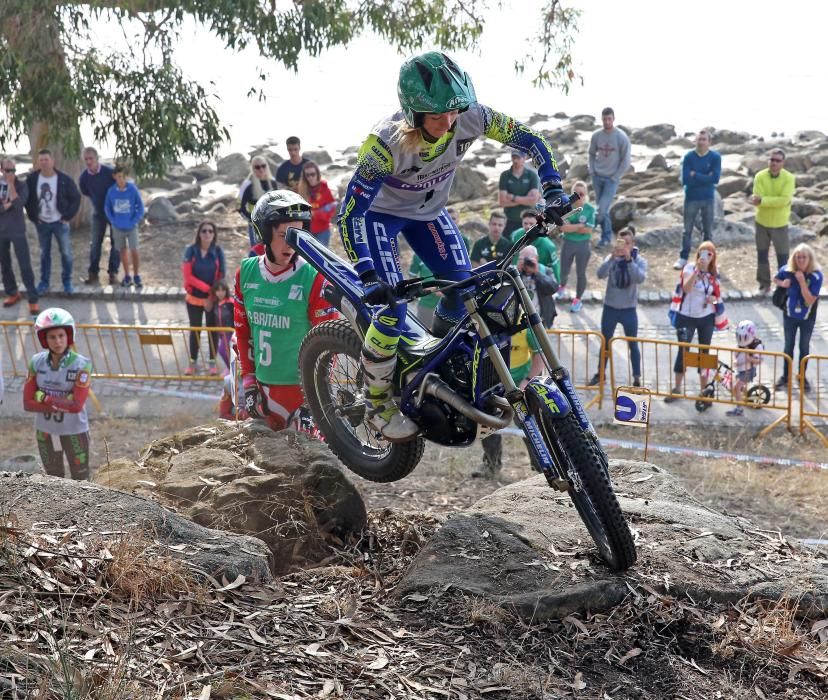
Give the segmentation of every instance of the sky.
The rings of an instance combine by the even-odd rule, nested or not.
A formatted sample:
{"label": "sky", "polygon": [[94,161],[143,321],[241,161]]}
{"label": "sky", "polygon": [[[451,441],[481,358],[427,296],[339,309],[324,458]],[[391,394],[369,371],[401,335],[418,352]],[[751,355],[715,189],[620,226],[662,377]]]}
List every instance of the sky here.
{"label": "sky", "polygon": [[[515,75],[513,61],[524,53],[523,44],[532,39],[542,0],[505,0],[503,10],[490,10],[478,49],[452,55],[472,75],[479,101],[521,119],[536,112],[598,115],[604,106],[613,106],[618,123],[637,127],[660,122],[674,123],[680,133],[710,126],[770,135],[772,131],[791,133],[804,129],[828,130],[828,64],[823,57],[828,8],[820,3],[792,0],[783,3],[764,0],[698,0],[681,3],[650,0],[570,0],[583,11],[574,51],[577,69],[585,83],[573,85],[569,97],[554,88],[536,89],[530,85],[531,74]],[[227,52],[205,29],[186,32],[176,55],[188,77],[215,82],[218,112],[232,135],[222,152],[246,151],[255,144],[273,140],[281,146],[288,135],[299,135],[306,149],[322,146],[339,149],[360,143],[375,122],[397,109],[396,79],[403,56],[375,36],[364,36],[345,49],[331,49],[320,57],[301,59],[298,74],[263,60],[250,50],[238,55]],[[269,69],[265,104],[246,96],[258,65]]]}

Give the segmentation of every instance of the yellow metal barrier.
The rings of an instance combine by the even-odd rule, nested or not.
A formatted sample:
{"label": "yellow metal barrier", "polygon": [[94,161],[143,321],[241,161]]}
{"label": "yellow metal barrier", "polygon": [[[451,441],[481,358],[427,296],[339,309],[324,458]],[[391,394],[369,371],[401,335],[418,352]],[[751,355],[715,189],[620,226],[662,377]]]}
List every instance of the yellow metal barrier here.
{"label": "yellow metal barrier", "polygon": [[[75,336],[75,346],[80,353],[90,358],[93,365],[93,378],[189,381],[222,381],[222,375],[185,375],[184,371],[189,365],[189,341],[191,332],[197,334],[200,359],[207,358],[216,347],[220,333],[232,333],[234,329],[223,327],[181,327],[77,324]],[[3,370],[15,377],[24,377],[27,373],[28,362],[33,354],[42,350],[30,322],[17,321],[9,322],[0,322],[8,358]],[[224,364],[215,352],[219,368]]]}
{"label": "yellow metal barrier", "polygon": [[[692,399],[701,413],[714,404],[737,405],[749,408],[773,409],[785,412],[757,434],[759,438],[783,422],[791,429],[791,396],[790,385],[786,393],[774,391],[775,378],[783,374],[792,378],[792,359],[783,353],[763,350],[750,352],[761,356],[763,362],[756,367],[756,377],[747,384],[746,391],[751,393],[738,402],[731,392],[736,379],[736,355],[743,349],[724,346],[706,346],[676,341],[615,336],[608,343],[611,388],[614,393],[616,386],[632,384],[632,373],[627,342],[632,341],[638,342],[641,353],[641,383],[650,389],[654,396],[674,396],[678,399]],[[674,378],[674,362],[677,351],[684,353],[684,374],[680,394],[672,394]],[[698,369],[699,387],[695,394],[688,390],[688,369]],[[617,359],[613,346],[623,342],[624,353],[619,350]]]}
{"label": "yellow metal barrier", "polygon": [[[820,389],[822,385],[828,386],[828,381],[823,382],[822,378],[828,376],[828,356],[818,355],[809,355],[801,359],[799,376],[800,408],[800,435],[805,433],[806,428],[814,432],[820,439],[825,447],[828,447],[828,440],[809,419],[813,418],[828,419],[828,400],[823,400]],[[812,385],[813,394],[805,394],[805,388],[806,372],[810,366],[816,366],[815,380]],[[810,401],[812,407],[807,406]]]}
{"label": "yellow metal barrier", "polygon": [[[596,403],[601,407],[603,396],[604,376],[603,367],[600,359],[605,351],[603,335],[599,331],[585,330],[566,330],[548,329],[548,334],[561,364],[570,370],[572,383],[576,389],[583,392],[598,392],[586,402],[585,407],[590,407]],[[600,379],[599,384],[593,386],[589,385],[590,379],[598,372]],[[595,357],[599,358],[593,368],[592,363]]]}

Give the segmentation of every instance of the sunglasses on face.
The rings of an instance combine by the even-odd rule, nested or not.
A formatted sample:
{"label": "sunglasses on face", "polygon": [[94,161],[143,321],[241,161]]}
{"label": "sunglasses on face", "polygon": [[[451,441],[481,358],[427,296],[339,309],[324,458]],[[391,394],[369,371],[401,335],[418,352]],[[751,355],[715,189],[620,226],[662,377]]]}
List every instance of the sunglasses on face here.
{"label": "sunglasses on face", "polygon": [[318,178],[319,177],[319,173],[311,171],[307,172],[304,173],[304,174],[306,178],[316,177]]}
{"label": "sunglasses on face", "polygon": [[770,162],[779,163],[781,163],[785,161],[781,158],[769,158]]}
{"label": "sunglasses on face", "polygon": [[215,233],[215,229],[211,228],[204,228],[199,230],[199,233],[208,233],[212,234]]}
{"label": "sunglasses on face", "polygon": [[13,168],[4,168],[3,171],[5,173],[14,173],[17,171]]}
{"label": "sunglasses on face", "polygon": [[257,164],[253,166],[255,170],[266,169],[267,166],[263,164]]}

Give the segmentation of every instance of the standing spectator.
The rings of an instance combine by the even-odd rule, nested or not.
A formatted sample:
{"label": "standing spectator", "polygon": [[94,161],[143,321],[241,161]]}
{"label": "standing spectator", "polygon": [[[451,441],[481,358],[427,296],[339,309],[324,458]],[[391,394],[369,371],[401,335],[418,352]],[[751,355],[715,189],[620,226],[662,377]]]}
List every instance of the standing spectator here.
{"label": "standing spectator", "polygon": [[80,194],[76,185],[68,175],[55,169],[52,153],[47,149],[41,149],[38,154],[38,168],[27,176],[28,196],[26,207],[28,216],[36,225],[40,248],[41,280],[37,288],[38,294],[42,295],[49,291],[51,268],[51,241],[53,236],[57,239],[61,255],[63,290],[68,295],[74,294],[72,283],[72,268],[73,258],[71,245],[69,221],[77,214],[80,206]]}
{"label": "standing spectator", "polygon": [[571,301],[570,311],[576,313],[582,310],[582,299],[587,287],[587,265],[591,255],[591,240],[596,224],[596,209],[588,200],[588,189],[586,183],[579,180],[574,183],[572,190],[573,194],[578,193],[579,199],[576,206],[581,208],[581,212],[575,212],[565,219],[565,224],[559,228],[564,236],[561,251],[561,269],[559,290],[556,298],[562,300],[566,298],[566,285],[573,261],[574,259],[576,270],[576,293]]}
{"label": "standing spectator", "polygon": [[499,211],[493,211],[490,216],[488,224],[489,231],[486,237],[481,238],[475,241],[472,247],[470,255],[471,262],[476,266],[495,260],[500,261],[511,249],[511,241],[503,236],[506,220],[505,215]]}
{"label": "standing spectator", "polygon": [[[552,312],[549,322],[543,319],[544,327],[550,328],[555,316],[554,294],[557,289],[557,281],[549,268],[538,263],[538,252],[534,245],[529,245],[520,250],[517,269],[531,299],[536,306],[541,308],[544,297],[551,302]],[[514,358],[510,357],[510,371],[516,384],[521,385],[527,377],[539,374],[543,371],[543,361],[538,343],[531,329],[525,329],[512,339]],[[484,437],[481,442],[483,450],[483,462],[480,468],[470,474],[474,478],[497,479],[502,468],[502,436],[496,433]],[[527,442],[527,451],[532,454]]]}
{"label": "standing spectator", "polygon": [[[536,250],[539,263],[550,268],[554,275],[557,289],[560,275],[560,261],[556,244],[548,237],[544,236],[535,240],[532,245]],[[526,232],[532,228],[537,222],[538,210],[531,209],[527,209],[521,213],[521,223],[520,227],[511,233],[511,242],[514,244],[524,236]],[[517,263],[519,259],[519,254],[515,256],[514,262]]]}
{"label": "standing spectator", "polygon": [[44,349],[31,358],[23,391],[23,410],[36,413],[35,422],[37,442],[42,463],[47,475],[64,477],[64,453],[73,480],[89,480],[89,426],[85,403],[90,390],[92,367],[90,360],[73,350],[75,325],[72,315],[60,308],[48,308],[37,317],[34,326],[38,341]]}
{"label": "standing spectator", "polygon": [[784,168],[785,154],[782,149],[776,148],[771,151],[769,158],[769,167],[758,172],[754,177],[753,194],[749,201],[756,206],[755,223],[755,231],[757,254],[757,278],[760,294],[767,294],[770,289],[771,278],[769,263],[769,249],[772,242],[776,255],[778,268],[782,267],[788,259],[790,245],[788,225],[795,186],[795,176]]}
{"label": "standing spectator", "polygon": [[[100,163],[98,153],[94,147],[86,147],[83,152],[83,158],[87,169],[79,176],[79,186],[81,194],[90,198],[92,209],[90,224],[90,250],[88,275],[83,284],[99,285],[100,260],[102,255],[103,242],[109,222],[104,212],[106,195],[113,182],[113,169]],[[110,250],[107,268],[109,284],[115,286],[118,282],[117,275],[120,264],[120,254],[110,233]]]}
{"label": "standing spectator", "polygon": [[245,179],[241,185],[239,193],[240,206],[238,210],[243,219],[247,222],[250,247],[252,248],[258,243],[251,221],[251,213],[256,203],[262,195],[277,188],[276,180],[272,175],[267,161],[263,156],[257,155],[251,159],[249,176]]}
{"label": "standing spectator", "polygon": [[[214,283],[211,292],[211,306],[216,318],[217,327],[234,328],[234,307],[233,298],[230,292],[229,286],[225,280],[221,279]],[[228,372],[231,368],[231,341],[232,331],[218,331],[217,352],[223,361]]]}
{"label": "standing spectator", "polygon": [[525,167],[526,154],[518,150],[513,150],[511,154],[512,166],[500,175],[499,181],[498,204],[503,207],[506,217],[506,226],[504,230],[504,235],[509,236],[521,225],[522,212],[528,207],[533,207],[540,200],[540,180],[536,171],[531,168]]}
{"label": "standing spectator", "polygon": [[601,229],[601,238],[596,247],[603,248],[610,243],[613,231],[609,212],[621,178],[631,165],[631,148],[629,139],[625,133],[614,126],[614,110],[608,106],[602,110],[602,129],[595,131],[592,135],[589,148],[589,171],[595,191]]}
{"label": "standing spectator", "polygon": [[[601,332],[607,347],[619,323],[626,337],[633,338],[638,337],[638,319],[637,314],[638,286],[645,281],[648,267],[647,262],[635,245],[635,229],[629,226],[620,231],[613,250],[598,267],[597,272],[598,279],[607,279],[606,289],[601,321]],[[639,343],[634,341],[628,341],[633,378],[633,386],[641,387],[641,359]],[[589,384],[593,386],[600,383],[600,372],[596,372]],[[602,358],[604,368],[609,356],[608,351]]]}
{"label": "standing spectator", "polygon": [[300,139],[294,135],[286,139],[286,147],[289,155],[289,159],[281,163],[277,169],[276,175],[277,187],[284,188],[297,192],[299,183],[304,165],[307,161],[302,157]]}
{"label": "standing spectator", "polygon": [[329,246],[331,236],[330,223],[336,211],[336,202],[327,182],[321,178],[321,173],[317,164],[307,159],[302,169],[302,175],[298,187],[298,192],[306,201],[310,203],[313,209],[310,232],[325,246]]}
{"label": "standing spectator", "polygon": [[[112,227],[113,245],[121,256],[124,270],[123,287],[128,287],[133,283],[138,290],[143,286],[139,271],[138,226],[144,215],[144,205],[139,191],[135,184],[126,180],[126,169],[118,165],[113,172],[114,181],[107,193],[105,203],[105,213]],[[132,273],[135,277],[130,276],[130,256],[132,263]]]}
{"label": "standing spectator", "polygon": [[6,297],[2,305],[8,308],[18,303],[21,297],[12,266],[11,247],[13,246],[20,270],[22,281],[26,288],[30,314],[36,315],[39,311],[38,298],[26,235],[24,204],[28,196],[28,187],[26,182],[16,178],[14,162],[8,158],[1,158],[2,175],[0,182],[0,268],[4,290]]}
{"label": "standing spectator", "polygon": [[[679,281],[671,305],[671,310],[676,312],[675,326],[679,342],[692,343],[694,335],[698,332],[698,345],[709,346],[717,323],[717,307],[722,299],[718,278],[716,249],[712,241],[705,241],[698,248],[695,262],[687,264],[681,272]],[[668,403],[675,401],[681,393],[681,387],[685,372],[683,362],[684,348],[679,347],[674,365],[675,381],[670,395],[664,399]],[[705,348],[701,352],[709,352]]]}
{"label": "standing spectator", "polygon": [[[811,338],[815,324],[819,293],[823,280],[823,275],[812,248],[804,242],[795,247],[786,264],[782,265],[774,279],[776,285],[788,289],[785,308],[783,312],[784,340],[784,352],[793,359],[797,332],[799,332],[799,363],[809,354]],[[786,362],[785,372],[776,382],[775,387],[779,390],[787,388],[788,378]],[[806,377],[804,383],[804,390],[807,394],[812,389]]]}
{"label": "standing spectator", "polygon": [[685,190],[684,213],[684,229],[681,249],[677,260],[672,269],[681,270],[687,264],[691,243],[692,233],[697,217],[701,214],[703,241],[712,240],[716,185],[719,181],[721,173],[721,155],[716,151],[710,149],[711,138],[709,132],[701,129],[696,136],[696,148],[685,155],[682,164],[682,182]]}
{"label": "standing spectator", "polygon": [[[189,324],[192,328],[202,327],[202,321],[208,327],[216,327],[215,308],[207,306],[213,284],[218,280],[223,279],[226,273],[224,252],[217,242],[217,233],[215,224],[210,220],[201,222],[198,228],[194,243],[185,249],[182,267]],[[189,339],[189,353],[190,363],[184,373],[189,376],[196,373],[200,339],[200,332],[192,330]],[[208,336],[209,356],[208,374],[215,376],[218,372],[215,360],[217,338],[211,332]]]}

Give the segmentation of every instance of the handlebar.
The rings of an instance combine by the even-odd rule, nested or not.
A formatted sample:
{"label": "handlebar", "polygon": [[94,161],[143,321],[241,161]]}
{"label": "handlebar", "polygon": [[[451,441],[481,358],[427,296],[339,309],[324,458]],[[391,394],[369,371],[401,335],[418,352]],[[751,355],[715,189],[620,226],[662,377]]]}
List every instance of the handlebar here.
{"label": "handlebar", "polygon": [[[401,281],[395,287],[395,294],[400,302],[409,302],[433,293],[433,290],[445,291],[449,289],[479,284],[479,278],[492,272],[492,267],[480,272],[472,272],[469,278],[458,281],[435,279],[413,278]],[[549,235],[559,228],[554,219],[546,209],[537,213],[537,223],[527,231],[523,237],[516,242],[505,256],[495,265],[494,270],[502,272],[511,264],[512,259],[517,252],[539,238]],[[576,203],[580,197],[574,192],[570,199],[570,203]],[[574,208],[570,214],[579,212],[581,208]]]}

